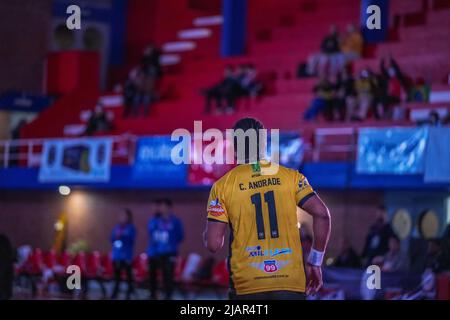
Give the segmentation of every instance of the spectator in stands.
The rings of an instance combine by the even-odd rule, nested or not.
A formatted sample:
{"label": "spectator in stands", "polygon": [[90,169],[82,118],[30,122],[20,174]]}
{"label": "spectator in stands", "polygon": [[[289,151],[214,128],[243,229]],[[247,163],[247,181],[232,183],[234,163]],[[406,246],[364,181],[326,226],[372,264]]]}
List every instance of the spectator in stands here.
{"label": "spectator in stands", "polygon": [[156,87],[158,79],[162,77],[162,71],[160,63],[160,51],[154,44],[150,44],[145,50],[143,56],[141,60],[141,68],[143,76],[141,90],[141,99],[140,103],[144,106],[144,115],[148,116],[150,108],[150,104],[158,100],[156,92]]}
{"label": "spectator in stands", "polygon": [[405,91],[407,94],[407,101],[410,102],[429,102],[430,90],[430,84],[426,82],[424,78],[420,77],[419,78],[418,77],[414,83],[411,79],[411,85],[409,89],[409,92]]}
{"label": "spectator in stands", "polygon": [[0,300],[8,300],[12,298],[12,294],[14,273],[14,269],[13,265],[15,257],[15,253],[8,237],[4,234],[0,234]]}
{"label": "spectator in stands", "polygon": [[144,73],[150,77],[150,78],[155,79],[162,77],[162,70],[160,62],[160,57],[161,53],[159,49],[157,48],[155,44],[151,43],[145,48],[143,56],[141,60],[141,64],[144,70]]}
{"label": "spectator in stands", "polygon": [[450,125],[450,106],[447,110],[447,114],[443,122],[444,125]]}
{"label": "spectator in stands", "polygon": [[361,266],[360,258],[350,243],[347,238],[342,238],[340,241],[340,250],[338,255],[333,264],[335,267],[350,268],[360,268]]}
{"label": "spectator in stands", "polygon": [[338,30],[336,25],[331,25],[329,34],[324,37],[321,44],[321,52],[327,54],[334,54],[340,52],[339,41],[339,37]]}
{"label": "spectator in stands", "polygon": [[355,88],[357,96],[357,107],[355,112],[351,116],[351,120],[361,121],[367,118],[368,112],[373,102],[374,96],[374,92],[376,85],[376,81],[375,76],[370,70],[366,69],[361,71],[359,76],[355,83]]}
{"label": "spectator in stands", "polygon": [[304,119],[308,121],[315,119],[321,114],[327,115],[328,111],[332,108],[332,105],[334,97],[334,88],[333,84],[329,81],[327,77],[322,77],[316,85],[313,90],[314,90],[315,96],[311,103],[310,107],[306,111],[304,115]]}
{"label": "spectator in stands", "polygon": [[113,115],[106,113],[102,104],[98,102],[94,110],[94,111],[88,121],[87,126],[85,131],[85,135],[90,136],[98,132],[107,132],[112,130],[112,125]]}
{"label": "spectator in stands", "polygon": [[148,224],[149,244],[147,252],[149,257],[149,271],[150,283],[151,299],[157,299],[157,275],[159,269],[162,273],[164,285],[165,300],[171,299],[174,288],[174,265],[178,252],[178,248],[184,238],[184,234],[182,222],[172,213],[172,201],[169,199],[159,199],[155,201],[156,211],[155,215],[149,220]]}
{"label": "spectator in stands", "polygon": [[375,99],[376,107],[375,111],[375,115],[377,119],[391,119],[392,117],[393,111],[392,107],[397,104],[401,101],[402,89],[402,85],[398,71],[398,66],[391,57],[391,64],[389,68],[386,68],[384,59],[382,59],[380,65],[380,69],[381,73],[378,78],[378,85],[380,86],[380,90],[379,95],[376,95],[377,99]]}
{"label": "spectator in stands", "polygon": [[132,268],[132,263],[134,247],[136,235],[136,229],[133,222],[133,216],[131,210],[125,209],[124,213],[121,215],[119,223],[114,228],[111,234],[110,240],[112,244],[112,256],[114,271],[114,278],[115,282],[113,291],[110,299],[116,299],[119,292],[119,288],[121,280],[122,272],[123,270],[126,274],[128,289],[125,297],[129,300],[134,290]]}
{"label": "spectator in stands", "polygon": [[408,258],[406,254],[401,250],[400,241],[398,237],[392,234],[389,238],[388,246],[389,250],[385,255],[381,256],[377,256],[373,259],[372,263],[380,266],[383,272],[393,272],[406,271],[408,267]]}
{"label": "spectator in stands", "polygon": [[428,121],[427,120],[426,124],[433,127],[438,127],[442,125],[442,124],[439,113],[435,110],[433,110],[429,112]]}
{"label": "spectator in stands", "polygon": [[349,24],[347,27],[346,33],[342,36],[340,44],[340,48],[345,58],[345,62],[347,63],[361,57],[363,53],[364,42],[361,31],[357,29],[354,24]]}
{"label": "spectator in stands", "polygon": [[432,239],[428,241],[428,248],[426,257],[425,262],[425,269],[430,269],[434,272],[441,272],[445,270],[450,270],[450,257],[447,252],[443,249],[443,241],[436,239]]}
{"label": "spectator in stands", "polygon": [[336,90],[335,99],[333,103],[333,120],[341,120],[345,118],[349,122],[351,115],[353,115],[356,109],[357,103],[356,93],[355,86],[355,81],[353,77],[348,68],[344,68],[338,75],[336,85]]}
{"label": "spectator in stands", "polygon": [[137,116],[139,111],[139,104],[141,99],[138,95],[140,94],[140,89],[142,85],[143,79],[143,74],[140,67],[135,67],[130,71],[127,79],[125,83],[123,93],[125,109],[124,112],[124,117],[128,117],[132,114],[133,116]]}
{"label": "spectator in stands", "polygon": [[309,75],[316,75],[321,76],[332,75],[336,75],[339,70],[343,65],[343,56],[340,52],[339,40],[339,36],[337,28],[335,25],[331,25],[329,34],[324,37],[320,46],[321,52],[313,54],[308,58],[306,70]]}
{"label": "spectator in stands", "polygon": [[378,206],[376,214],[376,220],[370,228],[367,236],[366,237],[365,243],[362,255],[363,263],[364,267],[365,266],[369,265],[374,257],[378,256],[382,256],[388,252],[389,248],[389,239],[394,233],[388,221],[386,208],[383,206]]}
{"label": "spectator in stands", "polygon": [[[211,113],[211,105],[214,100],[216,104],[216,112],[232,112],[235,108],[235,103],[238,96],[241,90],[232,66],[229,65],[225,67],[223,79],[219,83],[204,91],[206,99],[205,113]],[[223,106],[225,102],[225,107]]]}
{"label": "spectator in stands", "polygon": [[263,88],[262,83],[258,81],[257,76],[257,72],[255,68],[252,64],[247,64],[240,67],[238,74],[237,79],[242,95],[254,98],[260,94]]}

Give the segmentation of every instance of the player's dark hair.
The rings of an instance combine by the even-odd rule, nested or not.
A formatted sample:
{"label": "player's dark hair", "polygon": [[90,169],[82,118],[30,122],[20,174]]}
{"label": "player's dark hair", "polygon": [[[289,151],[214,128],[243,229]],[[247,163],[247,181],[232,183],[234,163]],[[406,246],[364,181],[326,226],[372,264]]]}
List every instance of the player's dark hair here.
{"label": "player's dark hair", "polygon": [[[256,147],[257,154],[257,160],[260,161],[260,148],[261,144],[259,134],[259,130],[265,129],[262,122],[254,118],[249,117],[245,117],[237,121],[232,129],[235,131],[240,129],[243,130],[244,134],[249,130],[256,130],[257,148]],[[247,135],[245,138],[245,162],[248,163],[250,159],[250,140]],[[234,150],[236,151],[238,147],[238,140],[236,134],[234,137]]]}

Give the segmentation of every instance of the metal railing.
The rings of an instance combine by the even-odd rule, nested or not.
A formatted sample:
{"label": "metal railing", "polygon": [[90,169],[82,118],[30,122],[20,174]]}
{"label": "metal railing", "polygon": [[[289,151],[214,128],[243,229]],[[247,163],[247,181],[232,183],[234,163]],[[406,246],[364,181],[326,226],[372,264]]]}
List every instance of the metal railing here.
{"label": "metal railing", "polygon": [[[358,131],[356,128],[349,127],[347,128],[319,128],[315,129],[314,136],[314,141],[312,151],[312,159],[315,163],[321,160],[321,155],[325,153],[329,154],[333,154],[335,156],[340,155],[339,159],[354,160],[355,157]],[[327,141],[330,137],[337,138],[344,141],[335,142],[335,141],[331,142]]]}
{"label": "metal railing", "polygon": [[[325,159],[328,160],[335,158],[350,160],[355,158],[358,129],[354,128],[348,128],[319,128],[315,130],[313,144],[307,143],[306,152],[310,154],[312,161],[317,162]],[[41,162],[42,150],[45,141],[54,140],[76,140],[71,138],[40,138],[38,139],[0,140],[0,168],[6,168],[14,166],[33,167],[38,167]],[[134,164],[134,160],[137,136],[127,134],[116,136],[110,136],[113,142],[112,157],[112,163]],[[339,142],[329,142],[330,137],[337,138],[343,140]],[[324,154],[330,155],[324,158]]]}
{"label": "metal railing", "polygon": [[[0,168],[7,168],[15,166],[21,166],[30,168],[40,166],[42,154],[43,146],[46,141],[59,140],[79,140],[80,138],[75,139],[67,138],[38,138],[36,139],[1,140],[0,141]],[[136,136],[128,134],[116,136],[110,136],[112,143],[112,163],[121,163],[132,164],[134,161],[135,150],[137,138]]]}

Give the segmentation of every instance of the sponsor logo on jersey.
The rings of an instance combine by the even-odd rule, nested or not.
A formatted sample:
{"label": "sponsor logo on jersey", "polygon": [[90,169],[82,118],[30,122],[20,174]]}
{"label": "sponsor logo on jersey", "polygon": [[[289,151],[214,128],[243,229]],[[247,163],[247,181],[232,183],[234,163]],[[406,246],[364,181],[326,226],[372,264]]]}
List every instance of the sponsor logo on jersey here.
{"label": "sponsor logo on jersey", "polygon": [[300,180],[298,185],[299,189],[299,190],[303,190],[305,188],[309,186],[309,183],[307,179],[306,178],[302,178],[304,179]]}
{"label": "sponsor logo on jersey", "polygon": [[222,215],[226,212],[225,211],[223,207],[220,203],[218,199],[218,198],[216,199],[211,201],[208,208],[208,213],[213,216],[217,217]]}
{"label": "sponsor logo on jersey", "polygon": [[251,247],[247,247],[246,250],[249,254],[248,258],[249,257],[273,257],[281,255],[289,254],[293,253],[291,248],[279,248],[263,250],[261,246],[253,246]]}
{"label": "sponsor logo on jersey", "polygon": [[287,265],[291,263],[291,261],[289,260],[284,260],[280,261],[274,259],[270,260],[264,260],[263,262],[259,263],[252,263],[249,265],[266,273],[276,273]]}

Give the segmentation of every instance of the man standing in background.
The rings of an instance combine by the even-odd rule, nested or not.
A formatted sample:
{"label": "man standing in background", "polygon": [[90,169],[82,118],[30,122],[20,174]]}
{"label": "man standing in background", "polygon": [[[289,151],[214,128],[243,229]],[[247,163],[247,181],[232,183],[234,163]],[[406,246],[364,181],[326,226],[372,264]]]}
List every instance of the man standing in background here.
{"label": "man standing in background", "polygon": [[368,266],[372,263],[372,259],[378,256],[384,256],[389,250],[389,239],[394,233],[389,223],[388,218],[386,207],[381,204],[377,209],[376,217],[376,221],[372,224],[366,237],[365,244],[362,255],[363,263],[364,266]]}
{"label": "man standing in background", "polygon": [[169,199],[159,199],[155,201],[156,209],[155,215],[150,219],[148,223],[149,243],[147,252],[149,257],[149,271],[151,299],[157,299],[157,273],[160,269],[163,275],[164,293],[164,299],[168,300],[172,297],[174,286],[174,268],[179,246],[184,238],[184,234],[182,222],[172,213],[172,201]]}
{"label": "man standing in background", "polygon": [[136,229],[133,222],[133,215],[130,209],[125,209],[125,210],[120,217],[120,222],[114,227],[110,238],[112,245],[112,257],[114,269],[114,277],[115,283],[111,299],[116,299],[119,292],[122,270],[126,273],[128,289],[127,290],[126,299],[129,300],[134,290],[132,268],[132,263],[134,247],[136,235]]}

